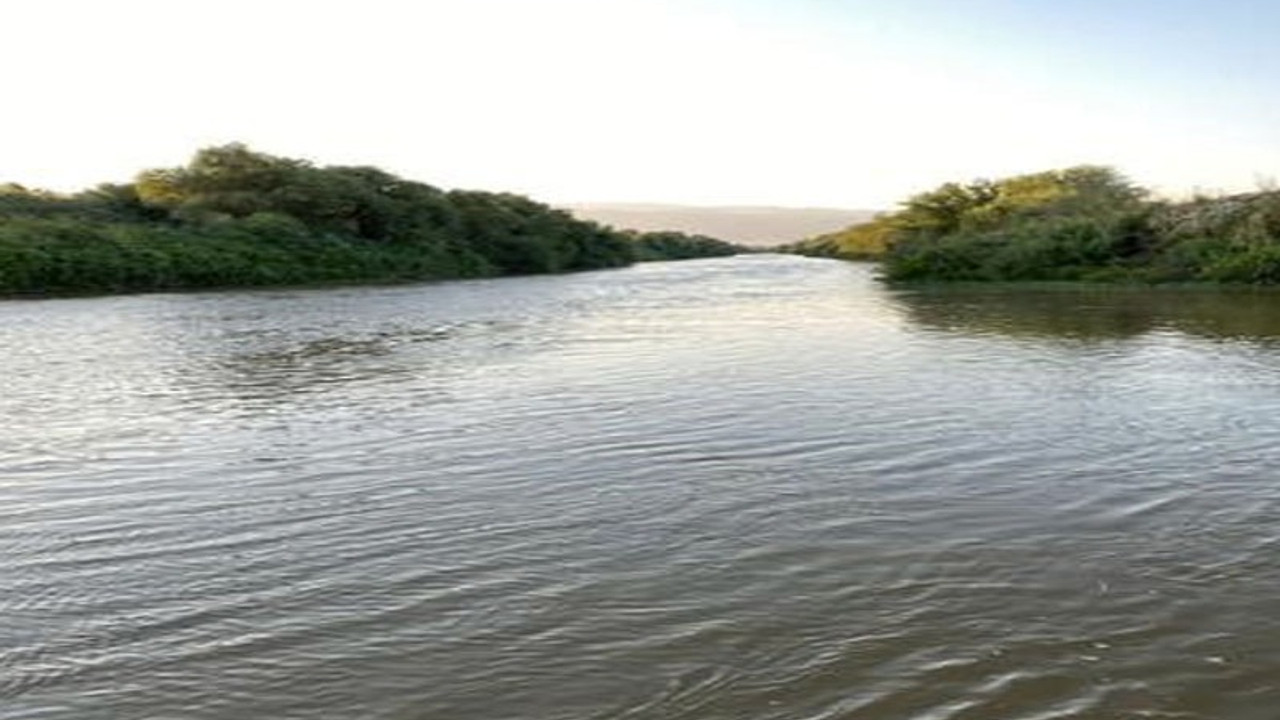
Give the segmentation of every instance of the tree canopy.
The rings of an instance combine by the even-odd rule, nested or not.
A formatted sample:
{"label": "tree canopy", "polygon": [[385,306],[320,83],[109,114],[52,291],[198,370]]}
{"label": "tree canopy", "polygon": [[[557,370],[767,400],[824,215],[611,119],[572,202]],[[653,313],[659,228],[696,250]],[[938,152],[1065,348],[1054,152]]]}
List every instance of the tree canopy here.
{"label": "tree canopy", "polygon": [[1109,167],[1081,166],[990,181],[949,183],[907,199],[897,211],[880,216],[874,221],[782,248],[794,252],[843,258],[883,260],[884,277],[897,281],[1086,280],[1092,281],[1280,283],[1280,192],[1268,191],[1177,203],[1150,200],[1149,194]]}
{"label": "tree canopy", "polygon": [[442,189],[367,166],[316,166],[304,160],[272,156],[235,143],[199,150],[185,166],[142,170],[130,184],[106,184],[70,196],[35,190],[13,183],[0,185],[0,292],[129,289],[346,280],[409,279],[572,271],[623,266],[637,260],[668,259],[723,254],[729,246],[704,239],[680,243],[667,233],[661,241],[577,219],[565,212],[516,194]]}

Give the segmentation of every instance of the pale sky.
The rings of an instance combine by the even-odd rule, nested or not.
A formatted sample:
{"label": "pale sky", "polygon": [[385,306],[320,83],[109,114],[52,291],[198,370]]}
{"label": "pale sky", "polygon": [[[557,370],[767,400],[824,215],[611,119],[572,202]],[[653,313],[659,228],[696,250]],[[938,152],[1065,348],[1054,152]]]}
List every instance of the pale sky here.
{"label": "pale sky", "polygon": [[210,4],[179,0],[32,0],[0,8],[0,65],[5,71],[0,119],[0,180],[67,191],[131,178],[138,169],[183,164],[198,147],[240,140],[261,151],[329,164],[371,164],[436,186],[519,192],[546,202],[614,201],[882,208],[942,182],[1029,172],[1082,163],[1107,164],[1167,193],[1249,190],[1280,175],[1280,2],[1258,0],[505,0],[224,0]]}

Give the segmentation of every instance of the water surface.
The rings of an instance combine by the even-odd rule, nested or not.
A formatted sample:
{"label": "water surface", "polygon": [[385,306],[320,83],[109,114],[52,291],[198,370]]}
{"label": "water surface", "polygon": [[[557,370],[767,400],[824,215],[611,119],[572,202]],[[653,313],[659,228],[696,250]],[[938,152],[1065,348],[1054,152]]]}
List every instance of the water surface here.
{"label": "water surface", "polygon": [[884,289],[865,265],[757,255],[561,276],[384,288],[239,292],[0,302],[0,718],[48,718],[743,719],[1046,720],[1050,718],[1274,718],[1280,685],[1280,294],[1118,289]]}

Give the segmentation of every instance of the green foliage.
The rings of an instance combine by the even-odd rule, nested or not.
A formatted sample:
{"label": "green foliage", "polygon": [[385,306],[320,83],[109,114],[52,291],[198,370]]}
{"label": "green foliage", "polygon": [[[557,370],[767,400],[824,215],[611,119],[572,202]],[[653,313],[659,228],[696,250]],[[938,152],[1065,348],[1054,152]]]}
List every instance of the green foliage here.
{"label": "green foliage", "polygon": [[74,218],[104,222],[144,222],[158,220],[166,216],[165,212],[145,206],[138,197],[132,186],[107,184],[70,196],[64,196],[40,190],[30,190],[18,184],[9,183],[0,185],[0,222],[16,218]]}
{"label": "green foliage", "polygon": [[634,260],[631,248],[623,239],[593,223],[576,220],[567,212],[549,207],[520,196],[473,191],[453,191],[447,197],[458,210],[461,231],[479,252],[504,273],[543,273],[625,265]]}
{"label": "green foliage", "polygon": [[875,260],[883,256],[897,229],[888,217],[882,216],[869,222],[855,225],[833,233],[826,234],[777,248],[778,251],[809,256],[836,258],[850,260]]}
{"label": "green foliage", "polygon": [[703,235],[694,235],[673,231],[661,231],[657,232],[631,233],[629,238],[633,244],[636,259],[640,261],[687,259],[703,257],[728,256],[747,252],[746,248]]}
{"label": "green foliage", "polygon": [[[1102,242],[1096,233],[1122,230],[1141,209],[1144,193],[1108,167],[1082,166],[1067,169],[1017,176],[996,181],[978,180],[967,184],[949,183],[907,199],[898,211],[881,215],[872,221],[782,248],[786,251],[848,259],[886,259],[890,275],[901,279],[920,277],[959,279],[978,279],[1002,272],[1028,273],[1028,265],[1050,257],[1076,263],[1093,252],[1066,249],[1083,243],[1091,248]],[[1000,258],[970,258],[972,251],[987,254],[997,251]],[[1002,250],[1005,243],[1031,243],[1025,247]]]}
{"label": "green foliage", "polygon": [[[143,170],[131,184],[105,185],[67,197],[11,184],[0,185],[0,294],[35,294],[366,281],[389,281],[571,271],[624,266],[643,252],[634,235],[606,228],[517,195],[469,191],[445,191],[370,167],[317,167],[305,161],[270,156],[235,144],[199,150],[185,167]],[[643,246],[644,259],[669,259],[721,253],[715,241],[700,238],[694,245]]]}
{"label": "green foliage", "polygon": [[1189,281],[1280,283],[1280,193],[1268,192],[1178,204],[1148,202],[1147,193],[1107,167],[1083,166],[991,181],[981,180],[966,185],[950,183],[908,199],[897,212],[884,215],[874,221],[786,248],[792,251],[836,257],[882,259],[885,278],[897,281],[1075,280],[1156,282]]}
{"label": "green foliage", "polygon": [[1112,169],[1094,166],[1080,166],[1072,168],[1018,176],[996,181],[980,180],[963,186],[952,183],[908,199],[902,210],[888,218],[900,234],[916,236],[941,236],[959,232],[992,230],[1023,222],[1084,215],[1093,216],[1130,212],[1138,206],[1145,194]]}
{"label": "green foliage", "polygon": [[1035,223],[1020,223],[996,230],[959,232],[906,242],[894,248],[887,263],[889,276],[894,279],[971,280],[1062,280],[1081,279],[1088,273],[1124,259],[1117,248],[1129,240],[1122,230],[1133,218],[1110,219],[1081,216],[1065,216],[1045,219]]}
{"label": "green foliage", "polygon": [[1084,280],[1088,281],[1280,283],[1280,193],[1267,192],[1175,204],[1144,201],[1144,193],[1107,169],[1087,167],[1014,178],[991,184],[996,191],[963,211],[951,224],[916,222],[918,207],[910,202],[899,218],[900,228],[885,257],[885,275],[892,280]]}

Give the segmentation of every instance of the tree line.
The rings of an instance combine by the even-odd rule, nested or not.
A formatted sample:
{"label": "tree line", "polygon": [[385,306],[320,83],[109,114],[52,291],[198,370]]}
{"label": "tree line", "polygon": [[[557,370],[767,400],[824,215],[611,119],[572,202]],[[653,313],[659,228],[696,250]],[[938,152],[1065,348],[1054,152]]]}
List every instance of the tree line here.
{"label": "tree line", "polygon": [[258,153],[239,143],[200,149],[186,166],[144,170],[131,183],[102,185],[70,196],[0,183],[0,294],[98,292],[368,281],[397,281],[563,272],[624,266],[637,261],[733,254],[742,248],[710,238],[673,233],[641,233],[602,226],[519,195],[469,190],[445,190],[367,166],[316,166],[308,161]]}
{"label": "tree line", "polygon": [[1280,192],[1266,191],[1179,202],[1162,201],[1109,167],[1080,166],[1001,179],[947,184],[907,199],[898,210],[841,231],[782,247],[786,252],[842,258],[881,260],[884,277],[897,281],[1069,281],[1280,283]]}

